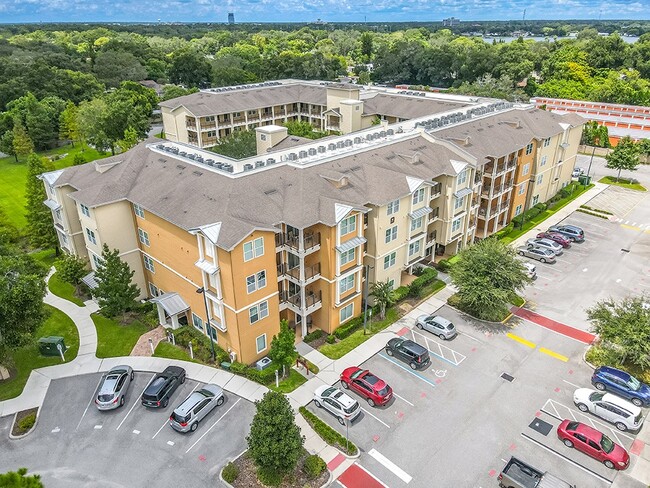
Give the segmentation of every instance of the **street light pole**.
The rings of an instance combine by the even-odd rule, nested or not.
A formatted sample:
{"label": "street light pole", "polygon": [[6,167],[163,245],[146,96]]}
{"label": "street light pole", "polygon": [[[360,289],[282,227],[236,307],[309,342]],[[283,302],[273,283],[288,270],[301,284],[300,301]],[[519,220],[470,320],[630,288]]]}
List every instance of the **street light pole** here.
{"label": "street light pole", "polygon": [[587,174],[588,177],[590,175],[590,171],[594,156],[595,152],[596,146],[593,146],[592,153],[589,164]]}
{"label": "street light pole", "polygon": [[367,310],[368,304],[368,281],[369,265],[365,265],[364,268],[365,279],[364,284],[364,312],[363,327],[364,335],[366,335]]}
{"label": "street light pole", "polygon": [[210,322],[209,311],[207,301],[206,293],[204,287],[202,287],[198,289],[197,288],[196,293],[200,293],[204,295],[203,296],[206,314],[206,321],[208,329],[208,334],[210,338],[211,349],[211,353],[213,362],[214,362],[216,358],[215,354],[214,343]]}

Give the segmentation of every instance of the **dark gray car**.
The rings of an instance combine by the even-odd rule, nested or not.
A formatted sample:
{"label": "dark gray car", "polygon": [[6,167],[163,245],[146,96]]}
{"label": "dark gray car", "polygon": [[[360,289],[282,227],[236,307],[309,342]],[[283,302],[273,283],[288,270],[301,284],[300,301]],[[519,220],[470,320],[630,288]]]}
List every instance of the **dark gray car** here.
{"label": "dark gray car", "polygon": [[400,338],[394,338],[389,340],[385,347],[385,351],[389,356],[393,356],[407,363],[414,370],[425,368],[430,362],[429,350],[413,341],[399,337]]}
{"label": "dark gray car", "polygon": [[180,432],[193,432],[197,429],[199,422],[205,418],[213,409],[223,404],[225,400],[222,388],[215,384],[208,384],[201,389],[190,394],[173,412],[170,417],[169,421],[172,428]]}
{"label": "dark gray car", "polygon": [[95,404],[99,410],[111,410],[123,406],[125,402],[125,397],[130,385],[134,378],[134,372],[130,366],[115,366],[103,376],[99,386],[95,400]]}
{"label": "dark gray car", "polygon": [[141,401],[144,406],[152,408],[163,408],[167,407],[170,398],[180,384],[184,383],[186,375],[184,368],[176,366],[169,366],[161,373],[157,374],[155,378],[148,385],[142,395]]}

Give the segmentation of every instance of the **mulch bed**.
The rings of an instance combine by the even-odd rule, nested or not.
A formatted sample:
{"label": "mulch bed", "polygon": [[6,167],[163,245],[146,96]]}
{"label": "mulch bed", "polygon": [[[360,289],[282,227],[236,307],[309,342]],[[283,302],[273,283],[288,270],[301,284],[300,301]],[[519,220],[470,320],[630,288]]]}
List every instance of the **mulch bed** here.
{"label": "mulch bed", "polygon": [[17,413],[15,420],[13,424],[11,434],[14,436],[20,436],[26,434],[30,429],[26,431],[21,430],[19,426],[21,420],[31,414],[37,414],[38,411],[38,407],[26,410]]}
{"label": "mulch bed", "polygon": [[[256,469],[251,458],[245,453],[233,462],[239,469],[239,474],[236,480],[231,485],[236,488],[266,488],[266,485],[264,485],[257,480]],[[319,488],[327,482],[329,478],[329,473],[327,469],[317,479],[313,480],[309,479],[302,471],[302,465],[306,456],[299,460],[295,473],[286,477],[284,481],[279,486],[279,488]]]}

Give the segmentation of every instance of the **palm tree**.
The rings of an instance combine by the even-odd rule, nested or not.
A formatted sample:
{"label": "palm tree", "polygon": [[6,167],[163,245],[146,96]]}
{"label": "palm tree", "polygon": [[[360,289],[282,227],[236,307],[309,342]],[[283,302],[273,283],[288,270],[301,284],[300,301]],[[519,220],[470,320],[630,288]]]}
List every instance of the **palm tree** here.
{"label": "palm tree", "polygon": [[370,293],[374,298],[380,309],[379,313],[380,319],[384,319],[385,317],[386,308],[395,303],[395,293],[390,283],[388,281],[384,282],[378,282],[372,283],[370,288],[371,292]]}

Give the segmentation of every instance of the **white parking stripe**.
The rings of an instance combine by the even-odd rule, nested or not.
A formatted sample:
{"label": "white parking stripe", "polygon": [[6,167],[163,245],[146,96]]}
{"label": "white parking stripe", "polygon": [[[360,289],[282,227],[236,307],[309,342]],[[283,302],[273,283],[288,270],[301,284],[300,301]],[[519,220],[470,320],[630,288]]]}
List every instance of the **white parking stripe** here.
{"label": "white parking stripe", "polygon": [[373,448],[367,453],[372,457],[398,477],[403,481],[408,484],[412,479],[412,477],[388,459]]}
{"label": "white parking stripe", "polygon": [[[154,439],[162,430],[167,424],[169,420],[169,418],[165,420],[165,421],[158,431],[153,435],[152,439]],[[199,385],[198,383],[192,390],[190,393],[194,392]]]}
{"label": "white parking stripe", "polygon": [[94,400],[98,389],[100,384],[103,379],[104,375],[102,375],[99,380],[94,391],[93,396],[90,400],[84,411],[80,420],[76,428],[74,429],[76,430],[78,429],[86,414],[91,404]]}
{"label": "white parking stripe", "polygon": [[581,387],[577,385],[570,382],[566,380],[561,380],[564,382],[576,388],[580,388]]}
{"label": "white parking stripe", "polygon": [[[116,430],[119,430],[122,425],[135,407],[138,403],[138,401],[136,400],[123,419],[117,427]],[[145,387],[142,391],[142,393],[137,397],[140,398],[155,376],[156,374],[154,373]]]}
{"label": "white parking stripe", "polygon": [[390,426],[374,415],[367,410],[362,407],[360,407],[363,412],[369,415],[385,426],[390,429]]}
{"label": "white parking stripe", "polygon": [[242,398],[238,398],[232,406],[216,421],[212,424],[202,436],[198,438],[194,444],[193,444],[187,449],[186,454],[202,440],[220,421],[237,405],[241,399]]}
{"label": "white parking stripe", "polygon": [[403,401],[412,406],[414,406],[415,405],[401,396],[393,392],[393,395],[398,398],[399,398]]}

